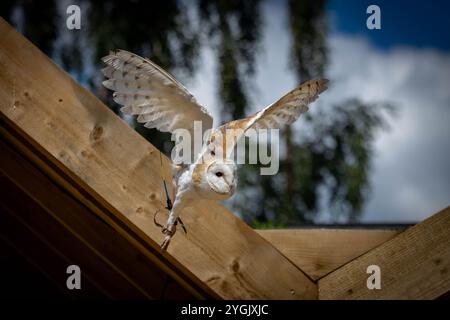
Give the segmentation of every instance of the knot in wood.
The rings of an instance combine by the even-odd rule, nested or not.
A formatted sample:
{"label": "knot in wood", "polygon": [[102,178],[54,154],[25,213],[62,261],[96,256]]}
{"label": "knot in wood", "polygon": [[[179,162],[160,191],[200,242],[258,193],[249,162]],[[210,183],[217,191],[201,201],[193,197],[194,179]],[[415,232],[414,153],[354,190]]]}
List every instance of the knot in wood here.
{"label": "knot in wood", "polygon": [[96,141],[100,140],[103,134],[104,129],[100,126],[96,125],[92,131],[91,134],[91,139],[95,141]]}

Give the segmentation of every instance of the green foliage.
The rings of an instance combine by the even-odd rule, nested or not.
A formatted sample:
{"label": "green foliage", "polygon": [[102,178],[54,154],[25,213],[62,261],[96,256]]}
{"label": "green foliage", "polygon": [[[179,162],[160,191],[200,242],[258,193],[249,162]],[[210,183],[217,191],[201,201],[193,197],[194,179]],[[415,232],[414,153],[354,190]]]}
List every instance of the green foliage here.
{"label": "green foliage", "polygon": [[52,0],[32,1],[34,0],[2,0],[0,3],[0,15],[7,20],[11,22],[11,18],[15,9],[20,6],[24,23],[18,26],[26,37],[28,38],[44,52],[49,55],[53,52],[54,44],[57,34],[56,22],[55,18],[57,17],[56,2]]}
{"label": "green foliage", "polygon": [[249,103],[244,84],[254,72],[255,64],[255,54],[259,45],[261,24],[260,11],[260,0],[243,1],[237,0],[221,0],[215,1],[199,0],[199,11],[202,24],[207,31],[210,41],[215,48],[218,54],[219,76],[219,95],[223,104],[222,109],[222,121],[226,121],[243,118]]}
{"label": "green foliage", "polygon": [[[88,34],[90,47],[94,49],[93,59],[97,70],[101,69],[100,58],[111,50],[121,48],[149,58],[167,70],[174,70],[183,71],[191,76],[196,66],[199,46],[199,37],[187,15],[187,9],[178,1],[173,0],[157,1],[134,0],[132,4],[127,1],[115,1],[111,0],[99,1],[84,1],[89,2],[88,21],[89,30]],[[136,130],[158,148],[168,154],[174,144],[170,142],[170,134],[160,132],[154,129],[149,130],[133,118],[132,123]],[[111,101],[111,95],[107,93],[99,80],[94,88],[101,95],[108,105],[113,106],[115,112],[118,113],[118,105]]]}
{"label": "green foliage", "polygon": [[265,222],[261,222],[257,220],[253,220],[251,224],[252,224],[254,228],[259,229],[282,229],[287,227],[285,224],[279,223],[274,222],[273,220]]}
{"label": "green foliage", "polygon": [[[342,217],[349,221],[357,219],[368,196],[371,161],[374,150],[374,141],[375,133],[381,128],[387,128],[387,119],[385,115],[392,114],[394,107],[388,104],[376,103],[364,103],[355,99],[351,99],[333,107],[327,107],[326,111],[320,109],[313,117],[309,116],[308,127],[311,134],[303,134],[299,141],[294,142],[293,163],[293,198],[289,199],[285,189],[286,178],[283,174],[285,163],[281,163],[279,177],[259,176],[259,166],[247,166],[247,170],[243,170],[240,177],[244,185],[248,185],[235,206],[243,215],[246,221],[251,222],[255,227],[262,223],[270,222],[276,225],[297,225],[301,223],[313,223],[316,213],[321,209],[321,199],[326,198],[325,207],[332,211],[335,219]],[[255,206],[249,207],[249,202]]]}
{"label": "green foliage", "polygon": [[187,16],[187,12],[180,2],[175,0],[155,1],[136,0],[131,3],[127,1],[119,1],[105,0],[103,1],[88,1],[90,6],[88,18],[89,26],[90,40],[95,51],[94,60],[99,62],[101,57],[111,50],[122,48],[140,55],[148,57],[166,69],[182,68],[192,73],[195,65],[195,58],[198,54],[198,35],[194,30]]}
{"label": "green foliage", "polygon": [[326,0],[304,1],[289,0],[289,23],[293,40],[291,50],[291,62],[299,80],[304,81],[313,78],[323,76],[327,61],[327,49],[326,45],[327,23],[325,14]]}

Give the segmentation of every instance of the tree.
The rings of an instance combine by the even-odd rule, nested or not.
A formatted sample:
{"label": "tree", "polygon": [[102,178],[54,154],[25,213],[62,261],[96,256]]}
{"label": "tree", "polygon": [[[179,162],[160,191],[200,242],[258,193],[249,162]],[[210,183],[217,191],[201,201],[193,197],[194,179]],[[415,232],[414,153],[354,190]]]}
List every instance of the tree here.
{"label": "tree", "polygon": [[[386,119],[383,115],[383,110],[394,111],[393,105],[379,103],[365,104],[355,99],[349,99],[336,106],[328,106],[326,112],[322,110],[314,115],[308,114],[303,119],[304,124],[310,128],[311,135],[302,135],[301,141],[294,141],[293,137],[294,129],[289,125],[280,136],[285,138],[286,152],[277,176],[259,176],[259,167],[246,166],[240,173],[241,184],[245,186],[235,204],[246,220],[258,227],[272,227],[312,223],[321,209],[321,200],[332,213],[333,218],[343,217],[349,220],[356,220],[361,212],[369,192],[369,178],[373,153],[374,134],[378,129],[386,126]],[[289,27],[292,37],[291,64],[300,82],[314,78],[323,77],[326,69],[328,52],[326,45],[327,23],[325,11],[326,1],[300,1],[290,0],[288,4],[289,8]],[[249,210],[248,203],[256,205]]]}
{"label": "tree", "polygon": [[248,97],[244,83],[250,81],[255,69],[255,58],[260,39],[261,20],[260,15],[260,0],[243,1],[235,0],[221,0],[215,1],[199,0],[199,11],[202,24],[207,31],[209,37],[218,55],[219,75],[219,93],[222,103],[222,121],[227,121],[244,118],[246,109],[249,104]]}
{"label": "tree", "polygon": [[[387,127],[385,112],[391,112],[395,110],[393,106],[385,103],[363,103],[356,99],[349,99],[335,106],[327,106],[325,110],[321,109],[313,116],[307,115],[308,134],[302,134],[302,141],[294,143],[292,158],[283,161],[294,161],[292,173],[292,191],[295,196],[291,198],[286,192],[286,180],[285,175],[279,173],[276,177],[259,176],[257,171],[258,167],[252,167],[250,172],[245,171],[244,177],[248,185],[240,195],[241,199],[237,204],[238,209],[242,212],[245,219],[260,227],[271,227],[312,223],[322,204],[326,204],[326,208],[331,210],[335,219],[340,218],[349,221],[356,221],[361,212],[370,190],[369,180],[374,149],[374,140],[377,130]],[[250,203],[255,204],[256,208],[247,206]],[[282,164],[279,169],[286,167]]]}

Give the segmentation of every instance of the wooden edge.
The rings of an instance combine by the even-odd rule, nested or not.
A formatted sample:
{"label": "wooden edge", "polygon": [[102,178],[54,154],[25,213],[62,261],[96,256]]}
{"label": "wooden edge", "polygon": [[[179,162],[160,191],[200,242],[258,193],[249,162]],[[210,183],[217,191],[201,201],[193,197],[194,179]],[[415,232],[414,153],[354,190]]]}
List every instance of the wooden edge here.
{"label": "wooden edge", "polygon": [[[153,214],[160,205],[163,198],[158,152],[94,96],[79,85],[34,46],[7,24],[4,20],[0,19],[0,117],[9,134],[26,142],[31,158],[39,158],[36,162],[62,187],[106,221],[118,232],[146,254],[153,257],[178,282],[192,282],[219,297],[229,299],[317,299],[317,287],[306,275],[248,226],[218,203],[197,204],[184,212],[183,220],[189,227],[188,235],[178,232],[167,252],[160,252],[159,245],[163,237],[160,230],[153,224]],[[164,176],[170,177],[169,160],[163,157]]]}
{"label": "wooden edge", "polygon": [[[122,298],[144,298],[157,299],[161,297],[167,276],[131,244],[97,216],[75,199],[56,186],[53,182],[28,161],[24,159],[4,141],[0,139],[0,171],[6,174],[0,178],[0,189],[2,196],[0,203],[9,206],[23,224],[40,235],[57,252],[70,256],[70,261],[76,261],[86,271],[95,275],[93,279],[103,280],[110,289],[110,296]],[[117,286],[109,285],[117,281]],[[128,287],[127,291],[122,290]]]}
{"label": "wooden edge", "polygon": [[[323,278],[319,280],[319,299],[435,299],[443,295],[450,290],[450,207],[447,207],[421,223],[410,228],[397,236],[340,268]],[[368,266],[378,266],[381,273],[381,289],[368,289],[367,282],[373,271],[368,273]],[[372,277],[369,281],[374,281]]]}
{"label": "wooden edge", "polygon": [[[84,274],[82,274],[83,293],[78,290],[67,290],[65,283],[67,275],[64,271],[71,262],[61,255],[56,252],[50,247],[38,236],[34,232],[28,228],[11,213],[9,208],[0,203],[0,238],[29,264],[55,286],[62,295],[66,298],[78,298],[83,297],[89,299],[113,298],[101,287]],[[31,247],[30,243],[34,244]]]}
{"label": "wooden edge", "polygon": [[[45,156],[19,135],[15,134],[19,128],[12,129],[8,120],[2,118],[0,112],[0,136],[6,143],[5,147],[1,142],[2,156],[0,163],[4,166],[3,160],[5,160],[3,149],[9,145],[17,152],[36,166],[36,168],[46,175],[50,181],[76,199],[80,200],[82,204],[91,210],[102,220],[109,224],[118,234],[128,240],[135,249],[175,280],[185,289],[189,291],[195,298],[200,299],[210,298],[221,299],[216,293],[210,290],[199,280],[195,281],[195,276],[189,277],[189,272],[180,269],[160,253],[149,246],[145,239],[135,235],[132,230],[111,215],[109,211],[95,201],[94,197],[76,186],[66,174],[46,160]],[[78,214],[72,207],[71,214]],[[14,179],[17,179],[16,174],[14,174]],[[84,223],[90,223],[86,219]],[[19,161],[15,163],[21,165]]]}
{"label": "wooden edge", "polygon": [[261,236],[267,240],[302,270],[311,278],[316,281],[327,274],[383,243],[400,234],[403,230],[390,230],[382,229],[378,230],[356,229],[291,229],[285,230],[279,229],[277,230],[256,230]]}

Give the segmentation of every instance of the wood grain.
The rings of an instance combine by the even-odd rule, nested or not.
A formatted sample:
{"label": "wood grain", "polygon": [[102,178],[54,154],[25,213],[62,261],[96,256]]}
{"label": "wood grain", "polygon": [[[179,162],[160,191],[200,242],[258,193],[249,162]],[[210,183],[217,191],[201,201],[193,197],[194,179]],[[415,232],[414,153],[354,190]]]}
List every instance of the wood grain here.
{"label": "wood grain", "polygon": [[288,230],[257,230],[257,232],[272,244],[309,276],[315,280],[320,278],[399,234],[401,230],[379,230],[357,229],[290,229]]}
{"label": "wood grain", "polygon": [[[34,169],[33,165],[24,159],[1,139],[0,142],[0,172],[4,172],[4,178],[0,178],[0,192],[2,196],[0,203],[7,205],[28,228],[42,237],[54,251],[70,256],[71,261],[84,266],[83,271],[89,270],[94,274],[93,279],[104,280],[111,289],[110,283],[117,283],[117,289],[112,288],[109,296],[130,299],[134,297],[141,299],[147,298],[156,299],[162,296],[167,276],[103,221],[98,218],[84,206],[53,184],[51,180],[42,173]],[[124,294],[117,296],[122,290]],[[124,292],[123,288],[129,288]]]}
{"label": "wood grain", "polygon": [[[163,238],[160,229],[153,224],[153,214],[163,199],[158,151],[129,127],[94,96],[79,85],[35,47],[9,26],[4,20],[0,19],[0,108],[1,118],[43,155],[47,161],[63,172],[65,187],[70,192],[130,241],[144,251],[146,245],[158,252],[166,262],[161,265],[171,264],[177,268],[167,268],[166,272],[178,282],[188,281],[181,276],[186,274],[191,281],[222,298],[233,299],[317,299],[317,287],[306,275],[248,226],[221,205],[214,203],[197,204],[182,214],[184,222],[189,227],[188,234],[177,233],[167,253],[159,252],[159,245]],[[168,159],[164,158],[165,177],[170,176]]]}
{"label": "wood grain", "polygon": [[[447,208],[436,214],[419,224],[410,228],[396,237],[388,241],[328,275],[319,281],[319,299],[434,299],[450,291],[450,207]],[[369,276],[366,272],[368,265],[378,265],[381,270],[381,290],[368,290],[366,283]]]}
{"label": "wood grain", "polygon": [[[130,285],[126,285],[126,280],[100,260],[96,259],[92,251],[88,250],[82,245],[74,239],[73,235],[68,234],[58,225],[47,219],[41,219],[45,212],[33,202],[26,201],[16,201],[20,195],[20,190],[11,183],[3,179],[0,182],[0,191],[6,196],[2,205],[7,207],[1,214],[3,221],[6,215],[11,215],[17,221],[13,224],[15,229],[20,225],[26,228],[25,234],[27,234],[23,241],[26,246],[37,253],[40,248],[36,244],[36,240],[30,241],[34,237],[40,239],[43,243],[42,245],[48,247],[65,261],[65,265],[58,265],[59,271],[59,276],[55,280],[59,286],[64,287],[67,278],[66,269],[69,265],[74,264],[79,265],[82,271],[82,282],[92,283],[104,293],[106,297],[113,298],[125,298],[144,299],[146,296]],[[49,267],[57,272],[56,266],[48,266],[52,262],[43,260],[45,257],[38,254],[34,262],[47,270]],[[97,261],[96,265],[86,264],[85,261]],[[43,227],[46,229],[46,236],[42,236]],[[33,228],[29,228],[31,223],[33,223]],[[39,221],[38,225],[33,219]]]}
{"label": "wood grain", "polygon": [[[27,263],[31,264],[45,279],[52,282],[64,298],[79,299],[100,299],[111,298],[98,283],[93,283],[86,275],[82,273],[81,284],[82,282],[82,290],[67,290],[66,283],[67,277],[66,270],[68,265],[73,264],[63,256],[56,252],[50,247],[38,236],[23,224],[12,211],[0,202],[0,238],[10,245],[18,255],[25,257]],[[22,292],[19,297],[25,297],[29,292]],[[35,296],[34,299],[39,298],[39,296]],[[10,277],[14,275],[4,275]],[[37,288],[35,291],[40,292]]]}

